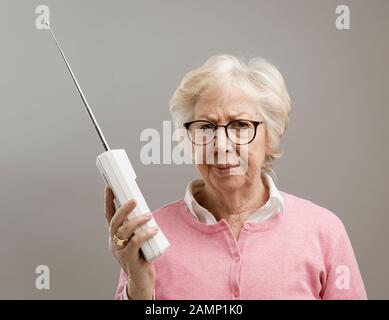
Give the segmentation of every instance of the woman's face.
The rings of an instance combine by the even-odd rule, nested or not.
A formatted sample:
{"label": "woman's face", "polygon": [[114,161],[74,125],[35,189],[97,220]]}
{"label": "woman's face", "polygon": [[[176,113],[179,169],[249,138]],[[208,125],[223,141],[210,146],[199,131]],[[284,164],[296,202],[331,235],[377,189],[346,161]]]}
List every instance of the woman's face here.
{"label": "woman's face", "polygon": [[[227,139],[225,128],[219,127],[216,133],[216,137],[212,142],[205,146],[193,145],[197,167],[206,185],[215,189],[230,191],[249,187],[250,185],[259,183],[261,176],[261,167],[269,150],[268,141],[265,125],[263,122],[257,128],[256,136],[251,143],[244,145],[236,145]],[[217,125],[224,125],[233,120],[239,119],[259,121],[264,120],[258,111],[256,102],[249,98],[239,89],[235,88],[231,88],[228,96],[221,102],[200,97],[194,107],[194,120],[207,120]]]}

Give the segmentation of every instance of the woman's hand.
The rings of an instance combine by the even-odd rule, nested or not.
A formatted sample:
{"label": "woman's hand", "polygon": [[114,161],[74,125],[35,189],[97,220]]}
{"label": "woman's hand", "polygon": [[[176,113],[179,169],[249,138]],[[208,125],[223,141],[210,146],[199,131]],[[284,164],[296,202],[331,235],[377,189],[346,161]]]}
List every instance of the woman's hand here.
{"label": "woman's hand", "polygon": [[[128,297],[135,300],[140,299],[145,300],[152,299],[155,284],[156,274],[153,263],[145,260],[141,254],[140,249],[141,245],[157,233],[158,229],[149,228],[144,231],[138,231],[134,234],[136,229],[152,218],[151,213],[129,219],[126,218],[136,206],[136,201],[133,199],[124,204],[115,212],[114,197],[112,190],[108,187],[105,188],[105,216],[109,230],[110,242],[109,247],[115,257],[123,269],[129,277]],[[114,235],[123,240],[131,239],[122,246],[115,245],[112,240]]]}

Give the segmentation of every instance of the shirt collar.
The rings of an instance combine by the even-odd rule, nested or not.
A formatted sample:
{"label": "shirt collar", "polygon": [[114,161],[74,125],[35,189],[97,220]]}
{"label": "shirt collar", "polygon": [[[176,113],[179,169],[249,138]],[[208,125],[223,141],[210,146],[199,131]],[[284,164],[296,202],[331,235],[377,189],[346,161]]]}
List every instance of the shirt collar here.
{"label": "shirt collar", "polygon": [[[278,213],[284,213],[284,199],[282,195],[276,186],[272,178],[268,173],[264,173],[264,182],[269,189],[269,198],[267,202],[260,208],[258,210],[248,217],[247,221],[259,223],[263,222]],[[203,223],[208,224],[218,223],[213,214],[203,207],[196,201],[195,196],[199,191],[203,189],[205,184],[202,179],[192,180],[186,187],[186,192],[184,200],[190,211],[193,216],[197,219]]]}

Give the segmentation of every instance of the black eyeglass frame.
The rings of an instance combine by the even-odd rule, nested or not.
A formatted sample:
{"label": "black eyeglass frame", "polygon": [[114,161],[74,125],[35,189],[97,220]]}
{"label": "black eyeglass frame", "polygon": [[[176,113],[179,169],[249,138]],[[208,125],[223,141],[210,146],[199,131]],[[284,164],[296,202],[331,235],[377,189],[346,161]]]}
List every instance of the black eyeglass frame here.
{"label": "black eyeglass frame", "polygon": [[[236,119],[229,122],[225,125],[217,125],[210,121],[206,120],[202,120],[198,119],[200,120],[196,120],[184,123],[184,127],[187,129],[187,133],[188,137],[192,143],[192,144],[200,146],[204,146],[209,144],[210,143],[214,140],[216,136],[216,132],[218,127],[223,127],[225,130],[226,135],[229,140],[236,145],[246,145],[250,143],[255,139],[257,131],[257,128],[259,125],[264,123],[264,121],[258,121],[243,119]],[[231,140],[228,135],[228,131],[227,127],[232,123],[237,122],[239,121],[244,121],[252,123],[254,127],[254,134],[252,139],[246,143],[237,143]],[[205,144],[198,144],[192,141],[191,137],[190,136],[189,129],[192,124],[199,122],[205,122],[211,124],[214,128],[214,136],[212,140]]]}

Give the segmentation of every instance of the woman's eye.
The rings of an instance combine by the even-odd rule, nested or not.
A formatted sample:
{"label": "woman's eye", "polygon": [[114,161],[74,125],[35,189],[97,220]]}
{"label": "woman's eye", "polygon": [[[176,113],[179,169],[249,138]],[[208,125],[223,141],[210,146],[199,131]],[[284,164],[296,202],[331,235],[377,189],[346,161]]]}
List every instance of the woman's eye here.
{"label": "woman's eye", "polygon": [[210,124],[205,124],[207,125],[203,125],[199,128],[201,128],[201,130],[206,130],[211,129],[214,127]]}
{"label": "woman's eye", "polygon": [[248,123],[241,121],[237,121],[235,124],[236,127],[241,128],[247,128],[249,127]]}

